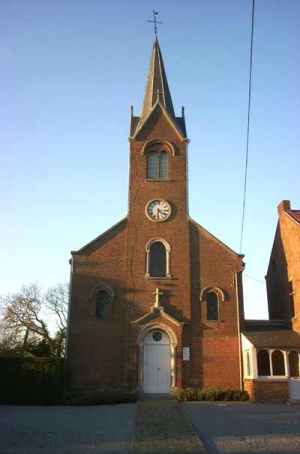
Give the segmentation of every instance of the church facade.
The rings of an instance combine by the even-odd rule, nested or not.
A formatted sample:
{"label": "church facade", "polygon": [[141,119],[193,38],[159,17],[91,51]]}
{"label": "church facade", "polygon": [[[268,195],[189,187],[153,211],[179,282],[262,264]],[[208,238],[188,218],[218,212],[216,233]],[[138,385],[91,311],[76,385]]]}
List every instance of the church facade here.
{"label": "church facade", "polygon": [[67,346],[67,368],[68,386],[74,389],[91,390],[128,385],[139,388],[142,393],[171,394],[179,387],[195,386],[241,388],[243,380],[240,335],[244,318],[243,313],[242,286],[243,256],[233,251],[192,219],[188,212],[187,157],[188,140],[183,109],[180,117],[175,114],[158,41],[155,37],[141,115],[136,117],[131,112],[130,145],[129,204],[127,216],[81,249],[71,254],[71,286]]}

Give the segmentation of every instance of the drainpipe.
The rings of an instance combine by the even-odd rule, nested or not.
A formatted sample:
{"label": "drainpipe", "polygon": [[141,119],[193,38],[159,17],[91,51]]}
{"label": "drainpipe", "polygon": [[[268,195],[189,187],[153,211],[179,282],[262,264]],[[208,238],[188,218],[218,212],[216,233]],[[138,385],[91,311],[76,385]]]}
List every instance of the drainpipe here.
{"label": "drainpipe", "polygon": [[68,354],[69,338],[70,317],[71,309],[71,296],[72,292],[73,272],[74,258],[72,255],[72,257],[69,261],[70,267],[69,296],[68,306],[67,323],[66,331],[65,348],[65,353],[64,357],[65,361],[65,372],[66,370],[66,362]]}
{"label": "drainpipe", "polygon": [[238,338],[239,359],[239,363],[240,383],[240,389],[243,390],[243,375],[242,358],[241,341],[240,320],[240,308],[239,287],[239,282],[238,278],[241,273],[243,272],[244,268],[244,266],[241,271],[239,271],[235,272],[235,288],[236,292],[237,310],[237,318]]}

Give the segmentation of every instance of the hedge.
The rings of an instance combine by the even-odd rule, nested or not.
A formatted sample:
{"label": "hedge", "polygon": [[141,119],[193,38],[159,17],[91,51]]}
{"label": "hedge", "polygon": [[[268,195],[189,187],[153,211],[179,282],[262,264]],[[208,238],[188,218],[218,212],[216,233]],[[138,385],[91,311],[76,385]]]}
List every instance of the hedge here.
{"label": "hedge", "polygon": [[87,392],[83,392],[69,391],[65,396],[65,405],[107,405],[125,403],[132,403],[137,401],[138,397],[138,393],[136,389],[132,389],[126,386],[122,386],[120,387],[104,389],[100,389],[96,391]]}
{"label": "hedge", "polygon": [[234,390],[226,388],[183,388],[177,390],[177,399],[181,401],[246,401],[250,398],[246,391],[238,390]]}
{"label": "hedge", "polygon": [[52,358],[36,358],[14,357],[15,358],[0,357],[0,404],[29,404],[50,405],[62,403],[63,385],[63,360]]}

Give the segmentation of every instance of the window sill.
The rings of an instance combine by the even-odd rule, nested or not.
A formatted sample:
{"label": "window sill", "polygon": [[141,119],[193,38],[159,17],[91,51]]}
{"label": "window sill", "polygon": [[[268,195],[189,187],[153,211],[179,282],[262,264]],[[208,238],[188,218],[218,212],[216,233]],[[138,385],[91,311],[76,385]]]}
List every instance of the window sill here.
{"label": "window sill", "polygon": [[162,277],[158,276],[154,277],[149,275],[147,272],[145,275],[145,279],[154,280],[169,280],[173,279],[173,278],[172,274],[168,274],[167,276],[160,276]]}
{"label": "window sill", "polygon": [[289,377],[285,376],[258,376],[257,378],[253,378],[253,380],[260,381],[287,381]]}
{"label": "window sill", "polygon": [[146,178],[146,181],[151,182],[170,182],[174,181],[170,179],[169,178],[167,179],[153,178],[154,179],[149,178]]}

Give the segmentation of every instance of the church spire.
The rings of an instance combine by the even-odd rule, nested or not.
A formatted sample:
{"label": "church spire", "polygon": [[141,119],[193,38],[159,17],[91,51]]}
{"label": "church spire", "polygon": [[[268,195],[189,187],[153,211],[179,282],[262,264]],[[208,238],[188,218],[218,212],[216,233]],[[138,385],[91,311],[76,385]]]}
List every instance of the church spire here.
{"label": "church spire", "polygon": [[164,106],[166,110],[172,118],[175,118],[175,115],[171,96],[167,80],[160,48],[157,37],[155,37],[151,58],[146,87],[142,109],[140,119],[142,120],[146,118],[159,98],[160,103]]}
{"label": "church spire", "polygon": [[140,117],[134,116],[133,111],[133,107],[131,107],[130,139],[136,138],[137,135],[145,125],[156,107],[163,110],[180,134],[187,140],[187,135],[186,131],[184,113],[183,108],[181,117],[176,117],[175,114],[172,100],[166,76],[164,65],[160,48],[157,37],[155,36],[148,75],[142,108]]}

